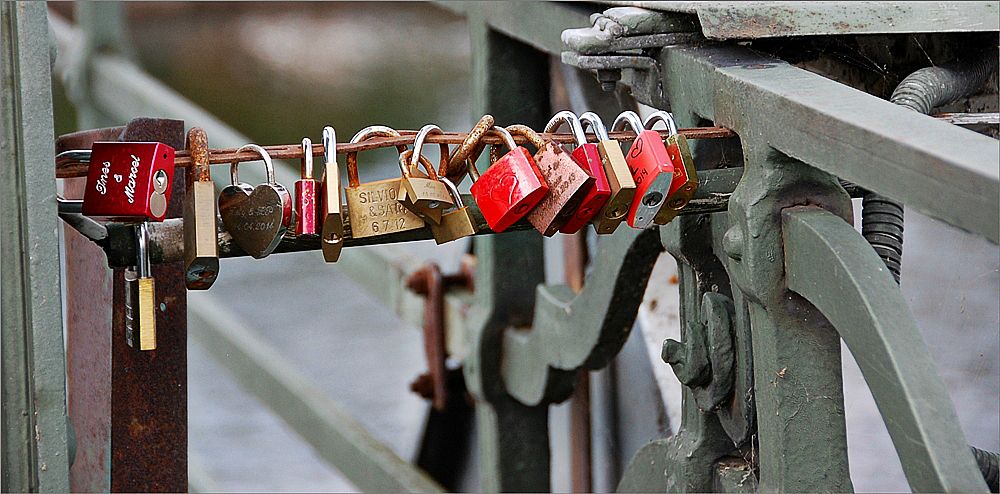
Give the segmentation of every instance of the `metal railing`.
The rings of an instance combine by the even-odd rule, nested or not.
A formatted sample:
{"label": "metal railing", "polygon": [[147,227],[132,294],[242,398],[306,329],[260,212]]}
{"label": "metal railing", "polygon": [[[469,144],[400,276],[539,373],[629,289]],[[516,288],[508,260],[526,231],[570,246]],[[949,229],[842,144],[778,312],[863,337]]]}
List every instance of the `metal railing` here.
{"label": "metal railing", "polygon": [[[549,486],[548,405],[565,400],[573,391],[576,371],[604,367],[625,342],[656,257],[665,250],[678,260],[685,335],[678,347],[685,358],[667,358],[678,374],[688,376],[681,433],[643,447],[622,477],[622,490],[760,489],[798,491],[852,489],[847,464],[839,342],[842,337],[857,359],[888,427],[911,485],[917,490],[982,490],[983,484],[946,391],[900,292],[871,249],[845,219],[851,205],[837,176],[997,243],[1000,231],[1000,154],[996,141],[923,116],[805,70],[731,44],[662,47],[656,58],[665,96],[682,126],[708,121],[733,129],[740,137],[745,169],[724,213],[685,216],[666,227],[641,232],[626,230],[601,240],[582,292],[546,284],[539,236],[520,232],[476,239],[476,291],[447,297],[446,329],[468,349],[462,361],[467,385],[476,399],[481,485],[484,490],[546,490]],[[212,351],[240,355],[222,362],[237,379],[363,490],[440,491],[440,485],[381,445],[312,386],[243,323],[202,298],[189,305],[192,336]],[[473,42],[474,112],[493,112],[499,122],[519,121],[538,126],[548,117],[548,59],[562,51],[561,31],[589,24],[589,11],[575,4],[471,2],[443,5],[467,17]],[[218,146],[237,146],[248,139],[148,75],[113,46],[121,38],[119,5],[81,5],[81,29],[49,17],[61,55],[56,64],[89,126],[121,122],[140,114],[182,119],[205,128]],[[5,332],[8,302],[33,309],[18,317],[23,341],[35,346],[14,360],[40,367],[20,371],[41,397],[37,427],[56,441],[27,441],[38,448],[16,477],[38,479],[40,490],[67,490],[66,433],[53,387],[60,379],[61,323],[58,312],[14,296],[4,280]],[[5,113],[5,124],[20,125],[17,144],[18,169],[40,174],[5,183],[4,198],[22,214],[15,237],[23,243],[55,223],[52,170],[25,166],[29,162],[52,163],[51,144],[21,142],[51,135],[51,118],[28,122]],[[27,62],[46,59],[38,46],[8,40],[44,39],[44,6],[5,3],[4,8],[5,58],[5,71],[17,66],[16,85],[4,89],[23,113],[41,112],[47,101],[25,91],[48,92],[48,73]],[[338,265],[408,322],[420,323],[423,300],[402,286],[412,262],[401,249],[357,250]],[[24,257],[8,261],[26,270],[16,278],[44,292],[59,274]],[[728,353],[698,346],[701,335],[731,342]],[[282,169],[278,181],[291,182],[296,178]],[[371,276],[374,266],[387,266],[383,276]],[[694,366],[696,352],[706,352],[701,367]],[[696,145],[696,155],[720,143]],[[4,438],[4,457],[15,451]],[[51,250],[32,254],[58,258]]]}

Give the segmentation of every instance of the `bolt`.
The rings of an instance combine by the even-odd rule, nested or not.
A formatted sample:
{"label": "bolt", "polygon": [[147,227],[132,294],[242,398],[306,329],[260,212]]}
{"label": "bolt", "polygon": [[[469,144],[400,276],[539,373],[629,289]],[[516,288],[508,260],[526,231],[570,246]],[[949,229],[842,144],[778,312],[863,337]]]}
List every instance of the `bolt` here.
{"label": "bolt", "polygon": [[602,90],[605,92],[612,92],[616,90],[618,81],[621,79],[621,73],[620,69],[598,69],[596,72],[598,81],[600,82]]}

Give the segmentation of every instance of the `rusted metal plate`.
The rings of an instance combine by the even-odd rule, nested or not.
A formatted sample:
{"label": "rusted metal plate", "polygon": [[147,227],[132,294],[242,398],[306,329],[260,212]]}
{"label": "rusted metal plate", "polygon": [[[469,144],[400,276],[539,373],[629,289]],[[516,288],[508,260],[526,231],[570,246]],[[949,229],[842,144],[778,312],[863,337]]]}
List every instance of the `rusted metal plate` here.
{"label": "rusted metal plate", "polygon": [[[186,292],[182,262],[152,266],[157,288],[157,350],[142,352],[127,346],[124,335],[124,299],[122,270],[108,271],[102,249],[67,227],[67,297],[69,408],[78,439],[77,459],[71,470],[71,484],[74,491],[148,492],[187,491]],[[57,150],[88,148],[95,140],[161,141],[177,149],[184,147],[183,121],[140,118],[130,121],[127,126],[81,132],[64,136],[57,141]],[[181,217],[185,183],[183,174],[176,174],[167,218]],[[67,197],[81,197],[83,184],[67,183]]]}
{"label": "rusted metal plate", "polygon": [[[103,249],[67,225],[63,225],[65,252],[64,284],[65,288],[67,388],[68,412],[76,440],[76,455],[70,469],[70,489],[74,492],[107,492],[110,487],[110,424],[111,366],[110,351],[112,283],[111,271],[105,266]],[[82,198],[85,179],[71,179],[64,182],[64,195],[68,198]]]}

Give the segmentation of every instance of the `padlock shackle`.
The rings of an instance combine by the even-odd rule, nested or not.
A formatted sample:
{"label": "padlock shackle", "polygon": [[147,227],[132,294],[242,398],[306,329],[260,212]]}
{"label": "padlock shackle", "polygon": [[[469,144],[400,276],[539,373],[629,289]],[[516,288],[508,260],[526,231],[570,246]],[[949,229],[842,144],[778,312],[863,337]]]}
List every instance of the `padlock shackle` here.
{"label": "padlock shackle", "polygon": [[[260,156],[265,165],[267,182],[272,185],[276,185],[275,173],[271,157],[265,149],[257,144],[250,143],[242,146],[236,151],[236,156],[245,151],[253,151]],[[238,167],[240,163],[239,159],[234,159],[231,163],[231,184],[235,185],[239,184],[238,175]]]}
{"label": "padlock shackle", "polygon": [[[414,150],[409,161],[411,167],[416,167],[421,160],[422,156],[422,148],[427,136],[431,134],[444,134],[441,128],[434,124],[425,124],[418,132],[415,138],[414,145]],[[449,160],[450,151],[447,143],[440,143],[440,159],[439,168],[447,168]],[[436,180],[437,174],[433,168],[429,168],[429,177]]]}
{"label": "padlock shackle", "polygon": [[59,153],[55,156],[57,161],[64,159],[68,161],[75,161],[83,163],[89,163],[91,157],[92,151],[88,149],[75,149],[73,150],[67,150]]}
{"label": "padlock shackle", "polygon": [[[414,154],[414,150],[406,149],[399,157],[399,165],[403,178],[410,178],[410,168],[414,165],[410,165],[410,159]],[[438,180],[438,176],[434,170],[433,166],[427,158],[420,155],[417,166],[421,166],[428,171],[428,178],[434,180]]]}
{"label": "padlock shackle", "polygon": [[585,133],[580,120],[573,112],[567,110],[563,110],[556,113],[548,122],[544,128],[544,133],[552,133],[565,123],[569,126],[576,142],[577,146],[586,144],[587,140]]}
{"label": "padlock shackle", "polygon": [[137,261],[136,269],[139,278],[147,278],[151,277],[151,273],[150,258],[148,250],[149,239],[148,226],[147,222],[143,222],[136,225],[136,247]]}
{"label": "padlock shackle", "polygon": [[[350,143],[357,143],[375,137],[401,137],[400,133],[390,127],[382,125],[373,125],[360,130],[351,138]],[[360,185],[360,182],[357,165],[357,151],[347,152],[346,162],[348,173],[349,187],[356,187]],[[404,145],[397,145],[397,150],[400,154],[404,153],[408,148]]]}
{"label": "padlock shackle", "polygon": [[463,174],[454,174],[450,172],[457,167],[457,164],[464,161],[475,162],[484,146],[479,143],[487,131],[493,127],[495,121],[493,116],[489,114],[484,114],[466,136],[462,142],[449,157],[446,167],[438,170],[439,176],[444,177],[451,176],[457,179],[461,179]]}
{"label": "padlock shackle", "polygon": [[[503,141],[505,146],[511,151],[512,151],[518,147],[510,131],[506,128],[499,126],[495,126],[490,129],[491,131],[497,134]],[[497,161],[500,157],[499,149],[498,145],[494,144],[490,148],[489,156],[491,164]],[[536,132],[535,136],[540,139]],[[529,127],[528,130],[532,130]]]}
{"label": "padlock shackle", "polygon": [[337,142],[335,129],[331,126],[325,126],[322,131],[322,141],[324,148],[324,156],[325,164],[332,164],[336,162],[336,153],[337,155],[336,146]]}
{"label": "padlock shackle", "polygon": [[310,138],[304,137],[301,142],[301,147],[303,152],[303,156],[300,163],[300,179],[314,179],[314,167],[312,149],[312,142]]}
{"label": "padlock shackle", "polygon": [[611,131],[617,131],[624,130],[626,125],[630,126],[637,136],[644,128],[642,120],[634,111],[626,110],[619,114],[613,123]]}
{"label": "padlock shackle", "polygon": [[525,137],[539,150],[545,146],[546,142],[539,134],[529,127],[521,124],[515,124],[506,127],[506,131],[510,134],[517,134]]}
{"label": "padlock shackle", "polygon": [[458,189],[456,185],[450,180],[446,177],[441,176],[439,179],[445,186],[448,190],[455,202],[454,202],[456,209],[460,209],[465,208],[464,202]]}
{"label": "padlock shackle", "polygon": [[207,133],[201,127],[192,127],[187,134],[187,146],[191,155],[192,160],[192,164],[187,173],[188,184],[196,181],[200,181],[204,182],[211,181],[208,140]]}
{"label": "padlock shackle", "polygon": [[588,111],[579,116],[579,120],[585,133],[588,126],[593,129],[599,140],[605,141],[610,140],[607,129],[600,116],[594,112]]}
{"label": "padlock shackle", "polygon": [[662,121],[666,125],[667,129],[671,135],[678,134],[678,128],[671,114],[665,111],[658,110],[647,117],[643,125],[644,129],[648,130],[652,130],[656,123]]}

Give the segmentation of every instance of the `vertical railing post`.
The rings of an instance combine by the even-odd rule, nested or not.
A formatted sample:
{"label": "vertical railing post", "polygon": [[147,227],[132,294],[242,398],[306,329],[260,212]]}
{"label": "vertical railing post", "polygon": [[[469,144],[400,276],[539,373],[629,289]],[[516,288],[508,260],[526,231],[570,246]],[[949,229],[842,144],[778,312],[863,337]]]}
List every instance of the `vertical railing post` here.
{"label": "vertical railing post", "polygon": [[0,236],[0,294],[3,308],[0,324],[2,335],[2,492],[65,492],[69,490],[68,479],[69,457],[65,386],[65,370],[60,281],[60,256],[57,232],[56,183],[51,165],[54,161],[50,47],[45,3],[3,1],[0,5],[0,44],[2,52],[2,94],[0,98],[0,125],[3,135],[0,148],[0,208],[3,214]]}
{"label": "vertical railing post", "polygon": [[[481,490],[489,492],[512,491],[545,491],[549,489],[550,460],[548,436],[548,405],[525,406],[506,394],[500,374],[502,333],[510,327],[531,325],[534,307],[535,287],[544,281],[544,261],[541,238],[532,232],[517,232],[499,236],[477,237],[474,244],[477,257],[476,288],[476,306],[469,320],[469,347],[473,349],[465,364],[466,381],[479,402],[476,408],[479,446]],[[469,27],[472,34],[473,61],[474,111],[493,113],[499,126],[521,121],[534,127],[543,126],[549,109],[548,94],[549,87],[548,56],[491,30],[483,19],[474,14],[469,16]]]}

